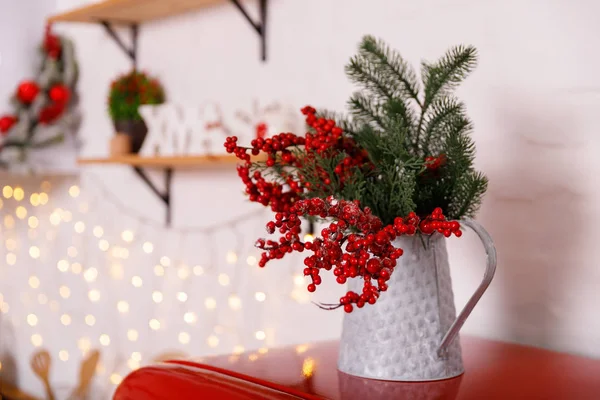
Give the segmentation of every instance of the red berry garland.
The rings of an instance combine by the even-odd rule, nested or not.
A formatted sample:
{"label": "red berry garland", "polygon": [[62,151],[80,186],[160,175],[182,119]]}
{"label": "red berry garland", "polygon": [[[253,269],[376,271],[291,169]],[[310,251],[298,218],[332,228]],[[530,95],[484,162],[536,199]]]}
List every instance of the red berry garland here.
{"label": "red berry garland", "polygon": [[65,105],[69,102],[71,94],[70,89],[66,86],[62,84],[56,84],[50,88],[48,93],[49,97],[53,102],[58,104]]}
{"label": "red berry garland", "polygon": [[36,82],[27,80],[20,83],[17,89],[17,97],[19,101],[25,104],[30,104],[34,101],[38,94],[40,90],[39,86]]}
{"label": "red berry garland", "polygon": [[[307,287],[308,292],[314,292],[322,280],[319,272],[333,270],[337,283],[344,284],[350,278],[363,278],[364,284],[361,294],[349,291],[342,297],[337,305],[332,305],[329,309],[343,307],[346,312],[351,312],[355,306],[361,308],[366,304],[375,304],[380,294],[388,289],[387,283],[396,267],[398,257],[403,255],[403,250],[394,246],[392,242],[396,237],[404,235],[414,235],[419,228],[423,234],[433,234],[432,224],[437,224],[435,230],[442,230],[446,237],[453,233],[457,236],[461,236],[460,225],[455,221],[446,221],[441,209],[437,208],[430,216],[422,221],[412,212],[405,218],[396,218],[393,224],[384,227],[380,219],[372,214],[368,207],[362,209],[357,201],[334,200],[330,195],[326,200],[315,198],[298,201],[286,211],[276,213],[273,221],[268,222],[266,226],[267,232],[271,234],[278,230],[281,235],[278,241],[259,239],[255,245],[264,251],[258,265],[263,268],[270,260],[283,258],[287,254],[295,251],[302,252],[306,250],[314,253],[304,259],[304,276],[311,276],[311,282]],[[322,237],[309,242],[300,242],[301,221],[300,217],[313,216],[334,220],[321,233]]]}
{"label": "red berry garland", "polygon": [[14,124],[18,122],[18,118],[12,115],[6,115],[1,117],[0,118],[0,134],[7,134]]}
{"label": "red berry garland", "polygon": [[63,112],[65,108],[65,104],[56,103],[52,103],[41,109],[39,113],[38,119],[40,123],[44,125],[49,124],[55,121],[59,117],[60,117]]}

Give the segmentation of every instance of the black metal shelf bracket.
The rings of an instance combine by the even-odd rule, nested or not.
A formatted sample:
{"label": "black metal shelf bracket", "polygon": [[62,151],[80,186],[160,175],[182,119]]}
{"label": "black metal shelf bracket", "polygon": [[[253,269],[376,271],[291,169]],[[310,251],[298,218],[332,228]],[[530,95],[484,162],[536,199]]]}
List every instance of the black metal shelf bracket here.
{"label": "black metal shelf bracket", "polygon": [[232,2],[239,10],[255,31],[259,36],[260,40],[261,52],[261,60],[266,62],[266,42],[267,20],[267,12],[268,0],[259,0],[259,21],[255,22],[250,16],[239,0],[231,0]]}
{"label": "black metal shelf bracket", "polygon": [[[141,167],[135,166],[134,165],[133,170],[159,199],[163,202],[166,208],[166,212],[165,223],[168,228],[171,224],[172,215],[171,210],[171,186],[173,171],[174,170],[170,167],[164,169],[165,177],[165,187],[164,192],[161,192],[151,180],[146,173]],[[105,29],[108,34],[118,46],[128,57],[131,60],[133,69],[137,70],[137,53],[139,28],[137,24],[131,24],[129,25],[131,37],[131,48],[128,48],[121,38],[119,36],[108,21],[100,21],[101,24]]]}
{"label": "black metal shelf bracket", "polygon": [[[266,45],[267,17],[267,10],[268,0],[258,0],[259,6],[259,22],[253,20],[239,0],[231,0],[239,10],[260,38],[261,60],[266,61],[267,50]],[[105,20],[98,21],[104,28],[107,33],[132,62],[133,70],[137,70],[137,57],[139,26],[136,22],[128,24],[131,38],[131,47],[128,47],[117,33],[109,21]],[[173,169],[170,167],[164,169],[165,177],[165,188],[164,193],[160,191],[149,178],[145,171],[137,166],[132,167],[135,172],[161,201],[165,204],[166,210],[166,226],[171,226],[171,185]],[[311,223],[311,233],[314,228]]]}
{"label": "black metal shelf bracket", "polygon": [[154,184],[150,179],[143,169],[135,165],[133,168],[137,174],[146,184],[151,190],[164,204],[166,208],[166,214],[165,223],[168,228],[171,224],[172,215],[171,212],[171,186],[173,169],[169,167],[164,169],[165,175],[165,187],[164,192],[161,192]]}
{"label": "black metal shelf bracket", "polygon": [[[251,17],[239,0],[231,0],[258,35],[260,40],[260,46],[261,60],[266,62],[267,48],[266,43],[267,21],[267,16],[268,0],[258,0],[259,6],[259,21],[257,22]],[[137,69],[137,45],[139,29],[139,25],[136,23],[129,24],[131,37],[132,47],[128,48],[113,28],[110,22],[102,19],[101,24],[109,35],[121,49],[131,60],[133,64],[133,70]]]}
{"label": "black metal shelf bracket", "polygon": [[138,38],[139,28],[138,24],[134,23],[130,24],[129,26],[131,37],[131,48],[128,48],[123,41],[118,35],[111,25],[108,21],[100,21],[101,24],[105,29],[108,34],[115,42],[124,53],[129,57],[132,62],[134,71],[137,69],[137,56]]}

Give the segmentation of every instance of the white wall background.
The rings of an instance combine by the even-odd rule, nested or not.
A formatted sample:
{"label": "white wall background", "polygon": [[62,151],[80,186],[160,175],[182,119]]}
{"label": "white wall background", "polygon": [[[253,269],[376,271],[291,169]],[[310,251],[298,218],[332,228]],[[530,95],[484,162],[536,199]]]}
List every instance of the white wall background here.
{"label": "white wall background", "polygon": [[[467,333],[600,357],[600,319],[598,315],[600,271],[593,257],[596,242],[600,192],[593,177],[600,172],[596,156],[598,145],[596,107],[600,106],[600,63],[593,38],[600,34],[596,19],[600,6],[590,1],[531,0],[455,1],[315,1],[272,0],[269,10],[268,63],[259,62],[257,37],[231,4],[142,26],[140,41],[140,67],[160,77],[173,101],[199,103],[209,100],[231,103],[254,97],[284,101],[298,107],[308,104],[341,111],[352,89],[342,69],[364,33],[380,36],[416,65],[422,58],[434,59],[455,43],[473,43],[480,51],[480,66],[459,91],[475,124],[479,168],[487,173],[491,185],[479,218],[493,236],[498,247],[499,263],[497,277],[463,329]],[[151,300],[152,287],[160,287],[166,296],[174,296],[182,283],[165,283],[152,278],[153,261],[138,253],[127,260],[124,283],[110,283],[106,271],[97,280],[105,284],[97,316],[103,323],[87,329],[82,321],[61,332],[64,343],[46,337],[44,343],[56,359],[59,349],[69,346],[70,359],[53,372],[55,382],[74,383],[80,354],[75,343],[84,333],[102,350],[105,369],[96,382],[104,386],[112,373],[127,374],[126,360],[134,350],[143,353],[143,363],[162,350],[175,347],[192,355],[231,351],[235,344],[254,349],[264,345],[252,337],[255,330],[264,328],[269,346],[332,338],[339,334],[342,312],[324,312],[309,304],[298,304],[288,298],[293,285],[293,263],[274,265],[258,272],[244,263],[246,253],[234,270],[223,261],[235,235],[228,229],[217,236],[219,260],[213,267],[240,278],[244,313],[232,315],[226,306],[231,287],[219,287],[214,275],[185,289],[194,294],[185,306],[157,307]],[[98,180],[137,213],[160,223],[164,209],[131,170],[121,167],[88,168],[82,176],[82,192],[94,205],[88,227],[101,222],[117,233],[128,227],[162,244],[161,252],[193,262],[206,256],[207,246],[204,238],[186,236],[182,251],[175,245],[183,239],[175,233],[150,231],[98,199]],[[81,68],[81,106],[85,116],[81,132],[86,156],[104,155],[113,130],[104,108],[109,80],[130,67],[127,59],[99,27],[68,25],[59,27],[76,41]],[[176,172],[174,186],[174,227],[209,226],[256,209],[239,195],[242,187],[233,170],[220,169]],[[24,321],[29,306],[20,303],[18,292],[27,285],[27,271],[4,299],[11,304],[10,319],[19,344],[17,357],[22,386],[41,394],[41,386],[27,368],[27,359],[34,350],[29,336],[45,327],[60,327],[59,312],[48,315],[48,324],[30,328]],[[457,306],[464,304],[483,274],[483,255],[472,233],[449,241]],[[22,268],[36,268],[41,281],[58,288],[63,279],[53,264],[35,267],[23,259]],[[217,323],[242,328],[234,335],[223,334],[217,348],[210,348],[206,341]],[[247,251],[265,219],[266,214],[240,227]],[[139,307],[124,320],[115,312],[114,303],[121,298],[137,299]],[[141,295],[126,283],[135,273],[153,282]],[[83,288],[76,298],[75,312],[84,316],[90,306]],[[190,328],[180,321],[187,308],[198,312],[198,325]],[[51,197],[52,207],[66,207],[72,201],[58,192]],[[203,307],[205,296],[216,297],[218,318]],[[269,293],[268,301],[260,306],[251,300],[255,289]],[[151,333],[146,322],[154,316],[164,322],[163,330]],[[135,346],[127,342],[126,331],[134,326],[141,334]],[[333,285],[331,292],[324,288],[316,299],[329,300],[342,290]],[[177,343],[178,333],[184,329],[193,335],[188,346]],[[97,340],[108,329],[114,346],[100,347]],[[59,9],[68,9],[82,2],[74,0],[58,0]],[[61,246],[70,247],[70,235]],[[102,260],[91,254],[88,261]]]}

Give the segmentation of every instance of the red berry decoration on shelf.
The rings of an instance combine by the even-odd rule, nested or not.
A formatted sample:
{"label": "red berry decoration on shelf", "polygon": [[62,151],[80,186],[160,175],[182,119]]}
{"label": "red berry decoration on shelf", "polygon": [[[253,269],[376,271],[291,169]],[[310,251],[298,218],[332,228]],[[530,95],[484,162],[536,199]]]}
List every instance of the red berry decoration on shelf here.
{"label": "red berry decoration on shelf", "polygon": [[[31,79],[20,81],[12,94],[11,105],[12,111],[7,112],[0,120],[0,136],[10,135],[10,140],[4,140],[0,149],[14,148],[19,155],[18,157],[7,157],[3,154],[0,161],[0,169],[10,168],[12,164],[24,164],[29,163],[28,156],[30,149],[51,146],[62,141],[63,137],[69,133],[75,133],[76,126],[65,123],[60,130],[47,129],[46,124],[61,124],[61,118],[69,107],[74,107],[76,102],[75,91],[78,75],[72,71],[77,71],[77,63],[74,46],[69,38],[52,34],[50,25],[46,25],[46,30],[39,49],[42,57],[41,67],[35,77]],[[19,129],[17,136],[14,131]],[[18,127],[13,126],[18,122]]]}
{"label": "red berry decoration on shelf", "polygon": [[70,89],[66,86],[62,84],[56,84],[50,88],[48,93],[49,97],[53,102],[58,104],[65,105],[69,102],[71,94]]}
{"label": "red berry decoration on shelf", "polygon": [[65,108],[65,104],[53,103],[41,109],[38,118],[39,122],[44,125],[49,124],[53,122],[61,116]]}
{"label": "red berry decoration on shelf", "polygon": [[38,85],[36,82],[27,80],[20,83],[17,89],[17,99],[24,104],[30,104],[34,101],[38,94],[40,90]]}
{"label": "red berry decoration on shelf", "polygon": [[1,117],[0,118],[0,133],[4,135],[8,133],[9,131],[18,121],[17,117],[13,115],[5,115]]}

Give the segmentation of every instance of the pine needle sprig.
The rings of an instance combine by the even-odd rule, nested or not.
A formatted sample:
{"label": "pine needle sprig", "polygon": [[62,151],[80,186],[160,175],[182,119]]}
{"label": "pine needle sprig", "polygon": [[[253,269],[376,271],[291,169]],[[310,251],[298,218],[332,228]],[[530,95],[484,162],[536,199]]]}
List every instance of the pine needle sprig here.
{"label": "pine needle sprig", "polygon": [[[371,208],[385,222],[392,220],[395,214],[411,208],[421,215],[426,215],[437,207],[442,207],[450,217],[456,219],[474,214],[478,208],[487,186],[487,180],[483,174],[474,171],[475,146],[470,136],[473,128],[464,104],[454,97],[452,92],[472,71],[477,63],[477,52],[473,46],[457,46],[450,49],[436,62],[422,62],[421,83],[417,78],[416,74],[399,53],[391,49],[382,41],[365,35],[358,49],[358,55],[351,58],[346,68],[349,78],[364,90],[351,96],[349,103],[352,126],[351,135],[359,146],[366,150],[375,168],[370,175],[362,177],[363,182],[346,186],[344,196],[352,196]],[[444,163],[433,172],[424,167],[425,158],[444,156]]]}
{"label": "pine needle sprig", "polygon": [[426,114],[429,108],[439,96],[444,96],[461,83],[477,65],[477,52],[475,48],[471,46],[464,46],[460,45],[454,47],[449,50],[437,61],[433,63],[426,62],[422,62],[421,74],[424,85],[424,96],[420,118],[417,130],[417,137],[415,141],[415,149],[420,149],[420,137],[423,124]]}
{"label": "pine needle sprig", "polygon": [[420,147],[422,155],[434,154],[442,150],[439,148],[430,148],[430,145],[438,143],[444,139],[447,134],[447,128],[457,120],[461,119],[465,112],[464,104],[458,101],[453,97],[449,96],[437,100],[432,105],[425,117],[425,123],[423,131],[423,142]]}
{"label": "pine needle sprig", "polygon": [[384,120],[385,116],[383,112],[383,107],[373,98],[359,92],[356,92],[349,98],[348,105],[355,120],[367,124],[371,124],[375,127],[384,131],[388,128]]}
{"label": "pine needle sprig", "polygon": [[383,41],[379,40],[372,36],[368,35],[363,38],[359,48],[359,52],[364,59],[368,59],[380,68],[388,73],[391,79],[395,79],[397,83],[396,87],[402,88],[402,91],[420,107],[422,106],[419,94],[421,90],[420,85],[415,72],[409,64],[396,52],[390,49]]}
{"label": "pine needle sprig", "polygon": [[395,98],[400,91],[396,81],[390,77],[390,75],[366,58],[360,55],[358,55],[351,58],[346,67],[346,73],[349,78],[381,101],[384,101]]}
{"label": "pine needle sprig", "polygon": [[437,97],[446,94],[457,86],[473,71],[477,64],[477,52],[475,48],[471,46],[464,46],[460,45],[451,48],[437,61],[433,63],[422,62],[422,77],[424,84],[424,92],[423,111],[425,112]]}
{"label": "pine needle sprig", "polygon": [[470,171],[470,172],[462,176],[458,183],[455,197],[453,202],[450,203],[448,209],[454,215],[459,215],[461,218],[466,217],[473,218],[479,209],[482,198],[487,189],[488,184],[488,180],[481,172]]}

